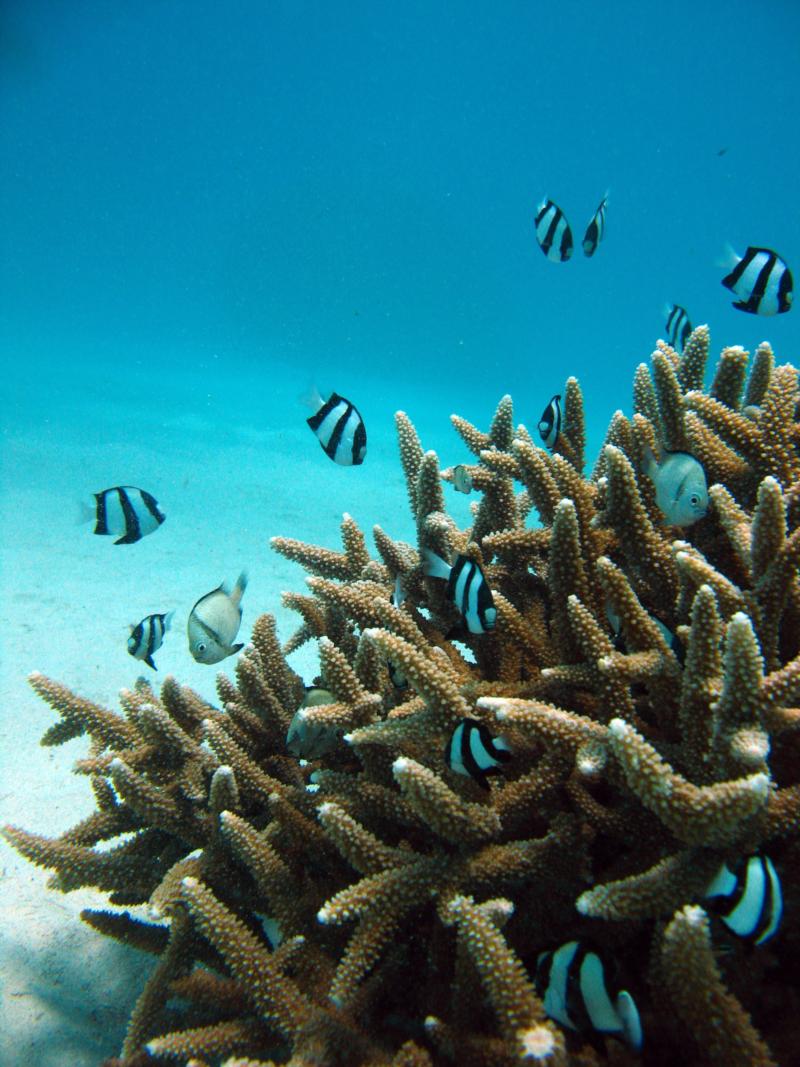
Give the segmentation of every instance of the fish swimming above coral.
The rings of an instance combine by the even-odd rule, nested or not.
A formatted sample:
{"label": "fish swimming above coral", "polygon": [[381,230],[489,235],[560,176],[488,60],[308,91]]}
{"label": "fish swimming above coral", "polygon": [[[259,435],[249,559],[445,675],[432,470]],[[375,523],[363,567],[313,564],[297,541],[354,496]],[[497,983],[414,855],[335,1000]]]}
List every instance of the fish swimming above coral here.
{"label": "fish swimming above coral", "polygon": [[538,423],[538,432],[546,448],[553,452],[560,435],[563,418],[561,404],[561,394],[555,394],[546,406]]}
{"label": "fish swimming above coral", "polygon": [[582,243],[583,252],[586,257],[592,257],[596,251],[605,234],[606,214],[609,197],[608,191],[602,199],[592,218],[587,226]]}
{"label": "fish swimming above coral", "polygon": [[452,481],[454,488],[458,491],[465,494],[469,494],[472,489],[472,479],[467,468],[463,465],[457,465],[453,470]]}
{"label": "fish swimming above coral", "polygon": [[165,516],[161,511],[156,500],[149,492],[133,486],[116,486],[94,494],[95,506],[83,505],[82,521],[95,521],[94,534],[116,536],[115,545],[133,544],[154,531],[165,521]]}
{"label": "fish swimming above coral", "polygon": [[562,210],[550,198],[545,198],[538,207],[535,219],[535,230],[538,242],[545,256],[552,262],[565,262],[571,257],[573,248],[573,238],[569,224]]}
{"label": "fish swimming above coral", "polygon": [[678,352],[682,352],[692,331],[692,326],[686,309],[676,304],[666,305],[664,311],[666,322],[667,338],[671,346]]}
{"label": "fish swimming above coral", "polygon": [[740,298],[732,303],[734,308],[750,313],[768,316],[785,313],[791,309],[793,297],[793,280],[791,271],[782,257],[770,249],[750,246],[741,257],[730,248],[726,263],[732,268],[720,283]]}
{"label": "fish swimming above coral", "polygon": [[190,612],[187,628],[190,651],[195,661],[206,664],[214,664],[239,651],[244,647],[242,643],[232,644],[239,630],[242,615],[241,600],[247,585],[247,575],[243,571],[239,576],[233,589],[229,591],[224,583],[199,599]]}
{"label": "fish swimming above coral", "polygon": [[152,614],[145,617],[137,624],[131,627],[131,632],[127,642],[127,648],[130,655],[143,661],[153,669],[157,669],[153,660],[154,653],[161,647],[166,632],[169,628],[174,612],[158,614]]}
{"label": "fish swimming above coral", "polygon": [[695,457],[685,452],[664,452],[658,459],[650,449],[645,457],[645,472],[655,486],[657,503],[668,525],[689,526],[705,516],[709,505],[708,487],[703,467]]}
{"label": "fish swimming above coral", "polygon": [[315,410],[315,414],[306,420],[327,456],[339,465],[350,466],[362,464],[366,455],[367,439],[365,424],[357,408],[348,400],[333,391],[325,401],[315,388],[307,401]]}

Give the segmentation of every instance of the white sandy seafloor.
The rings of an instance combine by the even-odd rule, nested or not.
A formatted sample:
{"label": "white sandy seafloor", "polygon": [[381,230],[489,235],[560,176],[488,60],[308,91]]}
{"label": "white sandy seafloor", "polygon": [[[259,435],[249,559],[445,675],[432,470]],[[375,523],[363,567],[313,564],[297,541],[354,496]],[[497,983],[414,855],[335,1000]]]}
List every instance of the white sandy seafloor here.
{"label": "white sandy seafloor", "polygon": [[[185,630],[187,613],[197,598],[246,567],[249,573],[240,638],[246,640],[256,616],[265,610],[277,614],[280,639],[286,640],[301,620],[280,605],[281,590],[305,590],[303,570],[269,550],[268,537],[279,534],[338,548],[342,512],[351,512],[369,538],[374,522],[402,540],[414,539],[391,415],[401,405],[415,418],[426,446],[437,447],[443,464],[470,458],[448,424],[449,402],[439,410],[430,396],[349,389],[368,422],[369,452],[363,468],[340,468],[328,460],[313,437],[296,402],[296,382],[223,380],[217,386],[167,393],[161,385],[131,388],[129,378],[79,383],[72,374],[60,382],[6,382],[8,416],[3,427],[0,514],[2,629],[0,633],[0,821],[53,837],[95,810],[89,780],[70,771],[89,746],[85,737],[56,748],[42,748],[38,740],[57,717],[29,688],[27,675],[39,670],[97,702],[118,709],[118,692],[143,674],[158,682],[171,673],[212,701],[217,670],[233,675],[233,658],[217,666],[196,665],[189,655]],[[95,1067],[105,1056],[118,1055],[127,1019],[154,959],[102,937],[78,920],[81,908],[106,906],[103,894],[86,890],[65,895],[47,888],[48,875],[0,842],[0,1067]],[[76,522],[80,500],[117,483],[139,485],[155,494],[168,519],[157,531],[133,546],[118,546]],[[157,674],[127,655],[128,627],[147,614],[175,609],[174,625],[156,656]],[[317,668],[316,650],[308,646],[293,657],[293,665],[309,683]],[[448,505],[459,522],[466,525],[468,501],[448,488]],[[263,410],[243,399],[264,393]],[[495,396],[483,416],[488,426]]]}

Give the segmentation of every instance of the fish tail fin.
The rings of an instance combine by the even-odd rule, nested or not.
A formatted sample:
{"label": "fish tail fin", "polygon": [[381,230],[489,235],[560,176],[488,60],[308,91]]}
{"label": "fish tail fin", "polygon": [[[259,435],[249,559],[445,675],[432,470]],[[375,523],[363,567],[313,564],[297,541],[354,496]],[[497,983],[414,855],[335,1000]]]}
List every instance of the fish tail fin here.
{"label": "fish tail fin", "polygon": [[645,475],[653,482],[658,469],[658,459],[652,448],[648,444],[643,451],[643,468]]}
{"label": "fish tail fin", "polygon": [[248,583],[248,576],[247,572],[243,570],[239,575],[237,579],[230,598],[237,604],[240,602]]}
{"label": "fish tail fin", "polygon": [[173,609],[164,615],[164,631],[166,632],[170,627],[175,614]]}
{"label": "fish tail fin", "polygon": [[423,548],[423,571],[427,576],[448,579],[450,575],[451,567],[443,559],[427,548]]}
{"label": "fish tail fin", "polygon": [[83,525],[91,521],[96,521],[96,507],[91,505],[86,500],[81,500],[77,502],[77,509],[75,515],[75,525]]}

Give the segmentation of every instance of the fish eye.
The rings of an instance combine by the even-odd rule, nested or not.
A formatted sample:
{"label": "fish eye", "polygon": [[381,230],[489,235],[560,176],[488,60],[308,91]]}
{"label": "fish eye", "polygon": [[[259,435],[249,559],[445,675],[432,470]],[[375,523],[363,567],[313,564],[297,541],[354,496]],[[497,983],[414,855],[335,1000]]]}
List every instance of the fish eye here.
{"label": "fish eye", "polygon": [[700,507],[700,497],[696,494],[692,494],[690,498],[690,505],[694,508]]}
{"label": "fish eye", "polygon": [[196,646],[196,650],[201,653],[206,651],[207,645],[203,642],[199,642]]}

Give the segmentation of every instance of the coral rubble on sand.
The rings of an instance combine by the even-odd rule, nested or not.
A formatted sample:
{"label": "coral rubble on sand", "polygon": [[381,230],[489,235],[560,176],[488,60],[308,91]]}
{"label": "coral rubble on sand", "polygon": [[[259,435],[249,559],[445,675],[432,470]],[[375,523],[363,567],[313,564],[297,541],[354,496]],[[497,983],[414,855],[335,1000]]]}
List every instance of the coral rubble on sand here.
{"label": "coral rubble on sand", "polygon": [[[168,678],[158,695],[144,680],[121,696],[121,714],[99,707],[38,674],[31,684],[61,716],[43,739],[53,745],[87,732],[92,746],[77,770],[90,778],[97,812],[55,840],[7,827],[4,835],[24,856],[53,871],[56,889],[97,886],[116,907],[83,913],[96,929],[159,957],[133,1012],[119,1064],[272,1063],[421,1067],[425,1064],[749,1064],[789,1063],[800,990],[794,958],[800,937],[800,437],[797,372],[762,345],[751,362],[740,347],[723,350],[709,391],[702,390],[709,332],[700,326],[680,356],[663,343],[635,375],[633,418],[616,413],[593,474],[584,476],[583,398],[574,378],[567,384],[563,431],[552,455],[536,446],[504,397],[487,434],[455,416],[454,425],[475,458],[467,469],[479,498],[471,529],[460,531],[446,513],[443,484],[451,478],[402,412],[397,417],[401,459],[417,531],[417,546],[400,543],[376,526],[374,560],[354,519],[344,516],[341,552],[274,537],[272,547],[308,570],[308,593],[285,596],[303,624],[282,650],[269,615],[260,617],[232,681],[219,677],[219,708]],[[638,1054],[612,1037],[566,1031],[548,1017],[534,984],[537,955],[571,938],[587,938],[619,963],[642,1016],[645,1050]],[[736,939],[702,902],[714,872],[756,853],[768,853],[784,886],[785,914],[780,935],[755,949]],[[661,449],[690,451],[703,464],[710,487],[710,512],[689,528],[666,527],[644,468]],[[424,575],[422,549],[449,560],[460,552],[481,565],[494,595],[497,624],[491,633],[469,634],[439,580]],[[514,756],[488,791],[448,768],[442,755],[454,728],[468,716],[508,741]],[[319,758],[300,762],[286,750],[286,734],[303,699],[303,686],[284,656],[308,640],[319,644],[320,679],[333,701],[303,708],[293,736],[313,736]]]}

